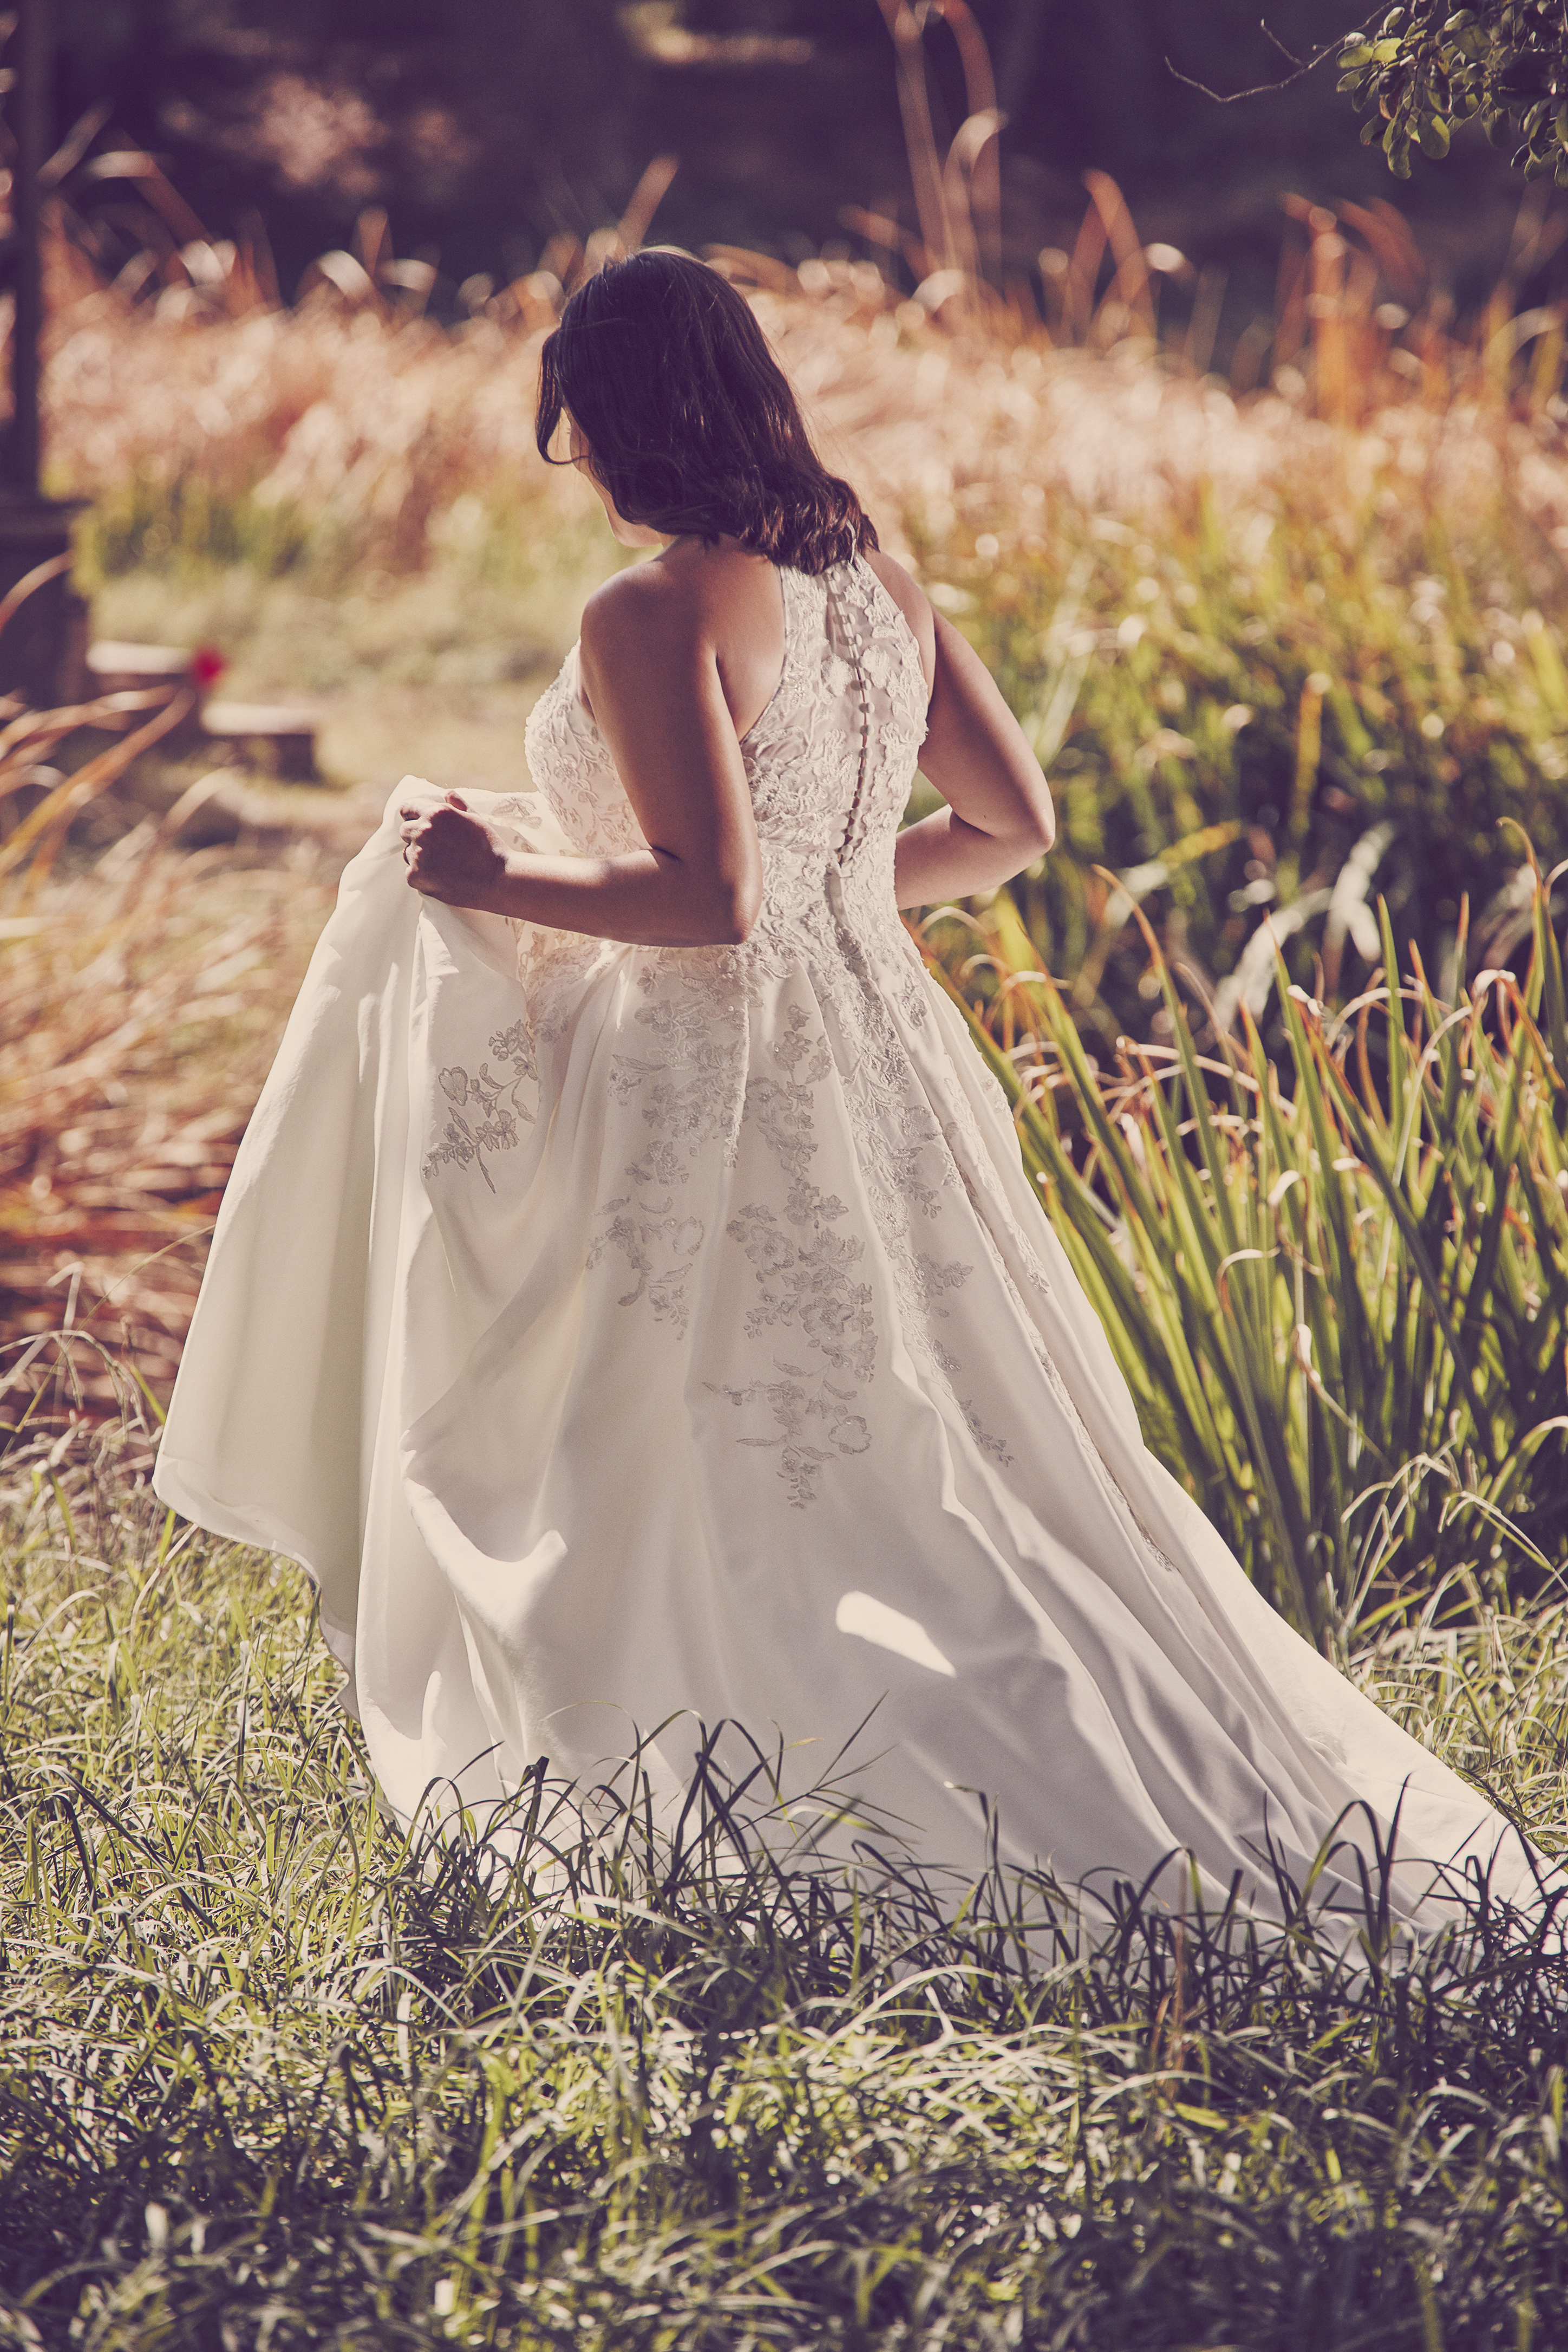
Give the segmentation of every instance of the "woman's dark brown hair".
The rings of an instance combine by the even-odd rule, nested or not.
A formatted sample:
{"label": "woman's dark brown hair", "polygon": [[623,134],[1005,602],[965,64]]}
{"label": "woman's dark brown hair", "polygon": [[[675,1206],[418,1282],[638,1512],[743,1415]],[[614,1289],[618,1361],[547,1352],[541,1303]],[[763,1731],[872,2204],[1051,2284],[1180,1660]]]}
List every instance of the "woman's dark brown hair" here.
{"label": "woman's dark brown hair", "polygon": [[816,574],[879,541],[852,488],[825,470],[811,446],[796,401],[743,297],[714,270],[682,254],[653,249],[609,265],[574,291],[542,352],[536,439],[545,458],[564,411],[588,443],[595,473],[624,519],[674,536],[729,537],[779,564]]}

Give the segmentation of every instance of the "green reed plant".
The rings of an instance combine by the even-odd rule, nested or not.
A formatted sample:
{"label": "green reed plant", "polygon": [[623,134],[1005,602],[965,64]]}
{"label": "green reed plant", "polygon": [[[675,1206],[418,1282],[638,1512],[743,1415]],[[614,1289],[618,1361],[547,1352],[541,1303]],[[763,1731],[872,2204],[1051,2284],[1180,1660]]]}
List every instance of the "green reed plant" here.
{"label": "green reed plant", "polygon": [[1413,945],[1441,989],[1449,986],[1464,898],[1486,959],[1506,963],[1510,937],[1528,928],[1529,894],[1508,820],[1525,828],[1548,867],[1568,854],[1568,678],[1563,664],[1563,556],[1500,481],[1478,506],[1421,468],[1407,476],[1387,457],[1358,470],[1354,444],[1323,436],[1318,480],[1304,477],[1261,507],[1197,485],[1142,522],[1001,498],[973,500],[961,528],[921,538],[921,566],[999,678],[1047,767],[1061,821],[1057,848],[1012,893],[1046,964],[1071,977],[1073,1012],[1089,1034],[1148,1036],[1159,1031],[1158,998],[1140,992],[1145,968],[1132,908],[1143,908],[1191,986],[1234,1009],[1244,992],[1262,1008],[1274,960],[1244,961],[1268,910],[1293,981],[1334,1002],[1369,983],[1383,958],[1373,903],[1384,897],[1403,964]]}
{"label": "green reed plant", "polygon": [[[940,1915],[894,1843],[855,1881],[755,1831],[770,1802],[707,1770],[677,1840],[652,1824],[633,1774],[600,1796],[593,1826],[542,1773],[519,1790],[520,1862],[500,1873],[477,1846],[406,1843],[383,1821],[295,1571],[172,1524],[144,1487],[145,1432],[131,1409],[121,1430],[23,1426],[0,1472],[6,1603],[0,1685],[0,2342],[100,2352],[468,2345],[889,2352],[908,2347],[1394,2347],[1544,2345],[1568,2326],[1562,2133],[1563,1979],[1551,1918],[1515,1932],[1478,1899],[1467,1931],[1413,1948],[1382,1927],[1374,1859],[1360,1944],[1318,1932],[1307,1902],[1286,1934],[1115,1888],[1089,1914],[1045,1878],[1026,1889],[1036,1936],[1018,1935],[1019,1888],[990,1885],[957,1919]],[[1441,1750],[1470,1769],[1489,1752],[1502,1796],[1551,1841],[1563,1819],[1562,1609],[1540,1622],[1500,1614],[1426,1651],[1406,1635],[1357,1661],[1357,1671]]]}
{"label": "green reed plant", "polygon": [[1018,924],[992,921],[986,940],[993,996],[984,1014],[954,989],[1013,1103],[1026,1160],[1133,1391],[1148,1442],[1203,1504],[1261,1587],[1302,1632],[1327,1644],[1381,1609],[1476,1608],[1485,1591],[1554,1590],[1568,1559],[1568,1391],[1563,1376],[1568,1265],[1568,1045],[1562,955],[1535,868],[1531,960],[1522,986],[1510,971],[1484,970],[1453,1004],[1433,993],[1417,954],[1403,981],[1386,906],[1379,906],[1383,968],[1376,983],[1333,1014],[1277,971],[1286,1051],[1272,1061],[1244,1009],[1244,1043],[1203,1055],[1149,924],[1142,931],[1173,1042],[1166,1048],[1123,1044],[1112,1075],[1090,1062],[1062,991],[1037,972]]}

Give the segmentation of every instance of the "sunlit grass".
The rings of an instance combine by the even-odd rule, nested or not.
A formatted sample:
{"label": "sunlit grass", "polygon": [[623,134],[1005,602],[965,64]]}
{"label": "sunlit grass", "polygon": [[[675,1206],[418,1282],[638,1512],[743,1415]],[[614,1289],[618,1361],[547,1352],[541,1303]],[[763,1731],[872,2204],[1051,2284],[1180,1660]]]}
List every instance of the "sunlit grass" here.
{"label": "sunlit grass", "polygon": [[[144,1374],[166,1393],[174,1374],[225,1181],[332,896],[335,875],[307,856],[267,866],[162,845],[150,817],[90,867],[34,894],[12,885],[0,930],[0,1265],[7,1336],[56,1328],[65,1318],[119,1349],[129,1342]],[[109,1391],[83,1360],[100,1403]]]}
{"label": "sunlit grass", "polygon": [[317,763],[329,784],[388,790],[405,772],[426,773],[445,785],[517,790],[528,781],[523,733],[527,714],[574,635],[583,601],[612,567],[609,549],[585,534],[580,561],[569,560],[570,538],[534,578],[503,586],[477,573],[463,557],[452,555],[413,575],[370,574],[330,593],[312,579],[205,562],[116,573],[102,581],[94,598],[94,626],[102,637],[217,649],[228,664],[219,690],[237,701],[310,703],[319,713]]}
{"label": "sunlit grass", "polygon": [[[1563,2259],[1561,1965],[1492,1931],[1369,1971],[1302,1927],[1290,1939],[1152,1910],[1126,1890],[1119,1920],[1085,1938],[1058,1897],[1062,1938],[1021,1946],[993,1901],[944,1927],[909,1881],[859,1895],[803,1864],[747,1864],[711,1805],[678,1859],[623,1811],[590,1835],[547,1790],[531,1861],[489,1889],[462,1850],[426,1864],[383,1822],[296,1570],[170,1526],[142,1484],[146,1445],[134,1431],[14,1447],[4,1475],[6,1628],[1,1657],[0,2321],[12,2343],[127,2347],[595,2344],[599,2347],[1104,2347],[1550,2344],[1568,2320]],[[1373,1644],[1352,1667],[1441,1753],[1500,1777],[1538,1832],[1560,1841],[1565,1688],[1559,1621],[1497,1612],[1471,1631]],[[575,1874],[575,1895],[530,1895],[552,1842]]]}
{"label": "sunlit grass", "polygon": [[[1386,898],[1402,958],[1414,941],[1440,989],[1450,986],[1464,903],[1479,961],[1506,963],[1528,924],[1529,886],[1513,823],[1529,832],[1548,868],[1568,851],[1568,691],[1561,655],[1564,579],[1559,552],[1535,527],[1501,472],[1479,502],[1415,482],[1397,496],[1386,468],[1352,478],[1363,455],[1347,444],[1324,453],[1325,478],[1293,485],[1273,509],[1237,514],[1202,488],[1142,530],[1059,507],[1034,514],[1001,494],[927,557],[1046,756],[1061,818],[1058,850],[1013,892],[1042,957],[1068,983],[1076,1017],[1092,1036],[1160,1035],[1163,1017],[1131,911],[1141,906],[1159,928],[1190,1006],[1235,1033],[1242,1005],[1260,1014],[1272,989],[1274,940],[1298,982],[1335,1002],[1357,992],[1383,959],[1373,903]],[[1401,427],[1422,440],[1429,420],[1416,415]]]}

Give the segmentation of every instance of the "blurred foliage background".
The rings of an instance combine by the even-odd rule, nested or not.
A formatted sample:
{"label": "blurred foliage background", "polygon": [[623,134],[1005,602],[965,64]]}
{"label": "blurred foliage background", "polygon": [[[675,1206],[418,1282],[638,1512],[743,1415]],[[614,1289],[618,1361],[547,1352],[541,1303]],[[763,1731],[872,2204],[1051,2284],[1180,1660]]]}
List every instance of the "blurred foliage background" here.
{"label": "blurred foliage background", "polygon": [[[397,250],[436,261],[440,308],[476,273],[506,282],[534,267],[552,240],[618,220],[648,158],[674,151],[682,167],[660,210],[660,232],[693,247],[716,240],[758,247],[794,262],[837,240],[863,248],[869,218],[902,268],[915,220],[890,43],[876,0],[60,0],[59,131],[103,108],[107,146],[152,151],[213,235],[230,236],[263,217],[287,296],[321,249],[342,244],[366,204],[387,207]],[[1261,26],[1256,0],[973,0],[969,9],[931,12],[925,30],[935,131],[942,153],[974,104],[963,63],[971,23],[988,49],[994,101],[1006,119],[1000,143],[1004,247],[1009,274],[1031,274],[1041,246],[1070,244],[1081,210],[1081,172],[1105,170],[1127,191],[1143,230],[1227,276],[1222,348],[1273,301],[1282,192],[1369,204],[1390,193],[1383,155],[1359,147],[1349,101],[1334,93],[1334,67],[1237,106],[1219,107],[1192,83],[1227,92],[1287,78],[1281,49],[1308,55],[1359,20],[1342,0],[1279,0]],[[1418,154],[1399,196],[1439,275],[1462,304],[1479,299],[1500,268],[1517,196],[1506,163],[1471,125],[1440,170]]]}

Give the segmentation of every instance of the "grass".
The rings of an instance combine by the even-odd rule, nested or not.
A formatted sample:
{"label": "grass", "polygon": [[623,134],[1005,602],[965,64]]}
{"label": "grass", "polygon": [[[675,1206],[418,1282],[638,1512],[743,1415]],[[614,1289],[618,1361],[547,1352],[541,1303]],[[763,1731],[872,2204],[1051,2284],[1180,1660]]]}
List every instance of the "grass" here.
{"label": "grass", "polygon": [[522,730],[530,709],[574,637],[583,601],[613,567],[616,552],[587,515],[558,520],[542,538],[525,517],[494,518],[469,499],[438,530],[428,566],[413,573],[303,563],[275,573],[258,561],[220,561],[214,553],[93,572],[94,629],[100,637],[218,648],[228,663],[219,691],[239,701],[311,701],[319,709],[318,763],[330,784],[388,789],[410,770],[490,790],[514,789],[528,777]]}
{"label": "grass", "polygon": [[[144,1489],[147,1434],[126,1426],[13,1439],[3,1475],[8,1618],[0,1665],[0,2328],[7,2344],[110,2347],[1115,2347],[1234,2345],[1247,2352],[1550,2345],[1566,2326],[1561,1962],[1491,1921],[1420,1953],[1390,1948],[1371,1906],[1362,1965],[1350,1970],[1304,1913],[1288,1937],[1156,1911],[1123,1888],[1114,1917],[1080,1921],[1059,1891],[1032,1890],[1061,1931],[1021,1946],[997,1888],[956,1927],[935,1918],[914,1876],[859,1888],[736,1842],[743,1808],[713,1782],[677,1854],[624,1801],[592,1832],[542,1784],[531,1845],[509,1878],[487,1881],[471,1853],[424,1853],[384,1826],[296,1571],[170,1526]],[[1549,1843],[1561,1843],[1564,1780],[1562,1608],[1370,1646],[1352,1669],[1431,1745],[1494,1782]],[[566,1894],[532,1892],[553,1852]]]}
{"label": "grass", "polygon": [[[161,842],[150,819],[87,868],[29,896],[22,872],[0,924],[0,1039],[5,1081],[0,1098],[0,1335],[49,1332],[66,1319],[135,1358],[143,1377],[168,1393],[223,1187],[318,931],[331,906],[335,871],[303,845],[288,862],[258,865],[231,852],[184,853]],[[112,1387],[83,1360],[83,1377],[99,1409],[111,1402]]]}
{"label": "grass", "polygon": [[[1402,963],[1414,945],[1441,990],[1450,989],[1463,905],[1481,959],[1504,963],[1527,924],[1529,893],[1515,827],[1523,826],[1549,867],[1567,854],[1568,689],[1562,663],[1563,580],[1560,560],[1498,486],[1495,504],[1479,514],[1420,488],[1387,509],[1388,480],[1358,488],[1331,478],[1294,488],[1278,513],[1226,518],[1196,488],[1156,531],[1067,511],[1041,520],[1045,547],[1021,561],[1019,520],[978,506],[959,543],[925,555],[965,601],[960,615],[1047,753],[1062,824],[1058,851],[1015,891],[1026,924],[1049,968],[1068,976],[1074,1015],[1095,1043],[1159,1034],[1163,1016],[1131,910],[1141,906],[1160,930],[1188,1001],[1215,1030],[1237,1034],[1242,999],[1260,1013],[1273,979],[1267,917],[1294,981],[1332,1002],[1357,993],[1383,962],[1373,900],[1387,900]],[[969,531],[1002,554],[970,555]]]}
{"label": "grass", "polygon": [[1012,1098],[1026,1163],[1110,1339],[1151,1444],[1218,1525],[1258,1586],[1306,1636],[1330,1646],[1371,1612],[1475,1607],[1498,1581],[1517,1593],[1554,1588],[1568,1559],[1568,1398],[1563,1349],[1568,1294],[1568,1034],[1563,960],[1537,869],[1527,978],[1483,969],[1451,1002],[1436,997],[1419,964],[1402,980],[1386,906],[1378,904],[1384,963],[1379,981],[1335,1014],[1288,982],[1280,958],[1264,976],[1279,987],[1286,1054],[1272,1061],[1245,1005],[1243,1043],[1204,1055],[1152,930],[1143,932],[1173,1044],[1121,1049],[1113,1076],[1091,1065],[1061,991],[1044,976],[1007,899],[972,922],[993,991],[985,1016],[955,987],[979,1044]]}

